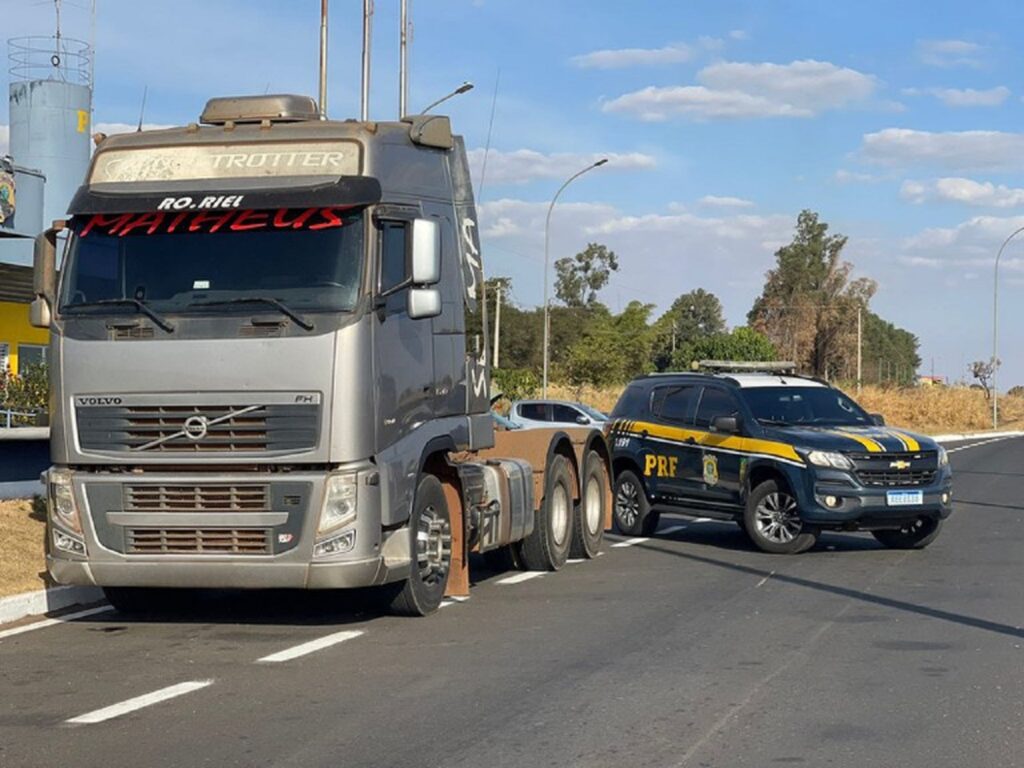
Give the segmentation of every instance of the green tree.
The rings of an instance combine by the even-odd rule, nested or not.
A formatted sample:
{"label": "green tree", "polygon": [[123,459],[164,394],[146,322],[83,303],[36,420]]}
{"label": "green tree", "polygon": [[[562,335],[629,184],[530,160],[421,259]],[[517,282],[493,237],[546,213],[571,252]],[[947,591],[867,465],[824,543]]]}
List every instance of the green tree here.
{"label": "green tree", "polygon": [[612,325],[622,362],[622,373],[623,381],[648,373],[653,369],[652,360],[652,353],[655,341],[656,331],[648,322],[655,305],[632,301],[613,321]]}
{"label": "green tree", "polygon": [[614,319],[606,312],[595,313],[595,315],[585,328],[569,346],[562,367],[565,381],[576,390],[576,397],[580,398],[582,387],[589,384],[598,387],[604,387],[623,382],[625,375],[624,359]]}
{"label": "green tree", "polygon": [[866,278],[851,280],[852,265],[840,259],[848,238],[841,235],[828,235],[828,223],[820,221],[817,213],[805,209],[799,214],[793,242],[776,251],[776,266],[767,273],[765,286],[748,315],[748,322],[752,328],[766,335],[784,356],[792,357],[797,365],[821,377],[846,369],[848,360],[856,354],[856,315],[858,307],[865,308],[876,289],[876,283]]}
{"label": "green tree", "polygon": [[695,362],[703,360],[717,360],[753,362],[762,361],[774,361],[778,359],[775,347],[766,336],[748,327],[739,327],[728,333],[723,332],[698,338],[679,347],[673,357],[672,364],[674,370],[689,370]]}
{"label": "green tree", "polygon": [[592,306],[596,301],[598,292],[608,283],[611,272],[618,270],[618,261],[615,253],[602,244],[590,243],[585,250],[572,257],[565,257],[555,261],[556,279],[556,297],[567,306],[572,307]]}
{"label": "green tree", "polygon": [[[916,372],[922,362],[918,353],[919,341],[915,335],[885,320],[870,311],[863,314],[863,381],[883,383],[889,382],[908,387],[916,381]],[[851,379],[855,378],[854,368],[855,360],[847,366],[850,370],[846,373],[845,378]]]}
{"label": "green tree", "polygon": [[664,370],[670,366],[674,352],[680,345],[694,341],[700,338],[724,332],[726,328],[721,302],[715,295],[699,287],[678,297],[667,311],[655,323],[654,367],[659,370]]}

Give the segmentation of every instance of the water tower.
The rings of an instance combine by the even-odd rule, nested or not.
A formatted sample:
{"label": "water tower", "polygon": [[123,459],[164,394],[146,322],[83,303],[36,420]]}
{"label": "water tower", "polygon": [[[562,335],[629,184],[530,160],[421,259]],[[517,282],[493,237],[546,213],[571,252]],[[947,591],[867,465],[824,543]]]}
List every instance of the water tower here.
{"label": "water tower", "polygon": [[45,178],[42,219],[45,228],[55,219],[64,218],[73,194],[85,179],[91,152],[90,133],[92,95],[93,49],[88,43],[63,35],[61,27],[61,1],[55,0],[57,21],[55,35],[22,37],[9,40],[10,75],[9,106],[10,134],[10,154],[20,167],[41,171]]}

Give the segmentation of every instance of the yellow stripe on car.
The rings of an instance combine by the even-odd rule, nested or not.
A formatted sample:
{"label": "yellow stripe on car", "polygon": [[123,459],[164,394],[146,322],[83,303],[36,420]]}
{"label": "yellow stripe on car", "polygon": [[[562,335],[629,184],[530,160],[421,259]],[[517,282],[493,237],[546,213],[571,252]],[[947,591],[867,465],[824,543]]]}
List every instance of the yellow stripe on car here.
{"label": "yellow stripe on car", "polygon": [[909,452],[916,452],[920,450],[920,445],[918,441],[909,435],[890,429],[889,432],[903,442]]}
{"label": "yellow stripe on car", "polygon": [[744,453],[771,456],[803,464],[802,458],[791,445],[774,441],[730,435],[723,435],[699,430],[671,427],[645,422],[632,422],[629,426],[631,432],[644,432],[650,436],[684,443],[689,440],[696,444],[713,448],[719,448]]}
{"label": "yellow stripe on car", "polygon": [[831,433],[837,435],[851,439],[859,443],[869,452],[886,452],[885,448],[880,442],[868,437],[843,430],[837,430]]}

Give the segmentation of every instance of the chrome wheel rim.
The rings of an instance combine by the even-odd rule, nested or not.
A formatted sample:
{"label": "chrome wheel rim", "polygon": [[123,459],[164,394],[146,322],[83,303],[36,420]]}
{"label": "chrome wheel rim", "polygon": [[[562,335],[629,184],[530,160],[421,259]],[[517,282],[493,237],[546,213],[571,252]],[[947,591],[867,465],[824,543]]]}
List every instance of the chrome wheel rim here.
{"label": "chrome wheel rim", "polygon": [[639,518],[640,506],[638,489],[633,482],[628,480],[621,483],[616,493],[615,510],[618,521],[626,528],[632,527]]}
{"label": "chrome wheel rim", "polygon": [[592,475],[588,480],[585,495],[585,520],[589,534],[593,534],[597,533],[601,524],[601,500],[602,490],[600,481],[596,475]]}
{"label": "chrome wheel rim", "polygon": [[560,546],[565,543],[568,533],[570,517],[569,513],[570,505],[567,493],[563,485],[559,484],[553,489],[550,509],[551,531],[555,543]]}
{"label": "chrome wheel rim", "polygon": [[785,493],[774,492],[765,496],[758,505],[755,511],[754,520],[757,531],[764,539],[777,544],[789,544],[801,533],[802,525],[796,502],[791,496]]}
{"label": "chrome wheel rim", "polygon": [[451,524],[432,504],[424,509],[419,518],[416,539],[417,562],[421,581],[428,586],[434,586],[444,581],[449,568],[452,549]]}

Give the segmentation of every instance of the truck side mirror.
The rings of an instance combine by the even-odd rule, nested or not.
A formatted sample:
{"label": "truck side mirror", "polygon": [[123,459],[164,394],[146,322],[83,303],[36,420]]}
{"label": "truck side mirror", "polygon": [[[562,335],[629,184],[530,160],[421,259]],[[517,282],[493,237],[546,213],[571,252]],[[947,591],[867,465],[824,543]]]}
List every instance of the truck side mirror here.
{"label": "truck side mirror", "polygon": [[407,293],[407,313],[410,319],[424,319],[439,316],[441,312],[441,298],[439,290],[428,288],[411,288]]}
{"label": "truck side mirror", "polygon": [[56,290],[56,253],[57,233],[66,228],[66,221],[55,221],[53,226],[36,237],[34,246],[33,271],[33,291],[35,296],[30,309],[30,321],[35,327],[46,328],[50,326]]}
{"label": "truck side mirror", "polygon": [[412,248],[411,281],[413,285],[432,285],[439,282],[441,266],[440,228],[436,220],[417,218],[412,223]]}

